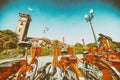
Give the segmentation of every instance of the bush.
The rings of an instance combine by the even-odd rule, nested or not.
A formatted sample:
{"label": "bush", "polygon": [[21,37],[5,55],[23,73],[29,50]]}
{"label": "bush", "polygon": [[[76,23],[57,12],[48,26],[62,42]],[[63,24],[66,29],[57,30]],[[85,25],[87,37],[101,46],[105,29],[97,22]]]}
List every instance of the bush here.
{"label": "bush", "polygon": [[50,54],[53,53],[53,50],[48,49],[46,48],[42,48],[42,53],[41,51],[40,56],[52,55]]}
{"label": "bush", "polygon": [[5,50],[0,53],[0,59],[11,58],[20,57],[24,55],[24,50],[22,49],[7,49],[9,50]]}

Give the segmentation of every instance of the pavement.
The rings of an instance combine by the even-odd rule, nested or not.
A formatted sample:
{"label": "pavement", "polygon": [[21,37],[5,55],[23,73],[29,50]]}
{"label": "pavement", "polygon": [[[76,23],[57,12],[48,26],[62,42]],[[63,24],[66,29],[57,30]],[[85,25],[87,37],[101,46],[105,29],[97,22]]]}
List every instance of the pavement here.
{"label": "pavement", "polygon": [[[45,64],[49,62],[52,62],[53,56],[49,56],[51,55],[47,56],[42,56],[38,57],[38,68],[39,68]],[[24,60],[26,58],[15,58],[11,59],[8,59],[0,60],[0,65],[4,64],[5,63],[10,63],[15,61]],[[78,58],[82,58],[82,55],[80,54],[76,56],[80,57]],[[28,63],[31,59],[31,58],[30,56],[28,59]],[[60,58],[62,56],[59,56],[59,60]]]}

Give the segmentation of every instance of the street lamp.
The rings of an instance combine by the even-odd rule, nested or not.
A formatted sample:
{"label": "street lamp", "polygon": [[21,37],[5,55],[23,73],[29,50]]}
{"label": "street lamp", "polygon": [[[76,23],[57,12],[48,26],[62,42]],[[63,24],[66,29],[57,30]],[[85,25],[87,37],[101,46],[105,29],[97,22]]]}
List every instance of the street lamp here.
{"label": "street lamp", "polygon": [[87,22],[89,22],[92,30],[95,42],[97,45],[97,41],[95,33],[93,28],[92,21],[93,17],[94,19],[94,13],[93,9],[90,9],[90,15],[85,14],[85,16],[84,17]]}

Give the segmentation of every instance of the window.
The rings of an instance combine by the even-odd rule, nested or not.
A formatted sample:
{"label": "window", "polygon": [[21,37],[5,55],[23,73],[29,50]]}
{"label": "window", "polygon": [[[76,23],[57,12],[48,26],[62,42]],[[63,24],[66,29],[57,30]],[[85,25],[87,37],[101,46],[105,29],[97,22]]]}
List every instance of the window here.
{"label": "window", "polygon": [[18,31],[21,32],[22,30],[20,27]]}
{"label": "window", "polygon": [[23,25],[23,21],[19,24],[22,25]]}

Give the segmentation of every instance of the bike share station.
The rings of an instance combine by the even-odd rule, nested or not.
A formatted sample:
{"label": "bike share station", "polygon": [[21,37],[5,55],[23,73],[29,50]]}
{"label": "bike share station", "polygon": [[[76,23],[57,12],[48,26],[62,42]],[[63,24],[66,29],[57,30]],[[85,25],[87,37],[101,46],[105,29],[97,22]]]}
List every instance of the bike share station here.
{"label": "bike share station", "polygon": [[[62,50],[62,47],[58,45],[56,46],[52,46],[53,48],[53,52],[52,61],[50,62],[45,63],[45,65],[38,67],[40,64],[37,63],[42,61],[38,61],[38,58],[42,50],[42,47],[36,46],[32,46],[31,43],[24,41],[18,43],[19,46],[25,49],[25,57],[20,59],[11,60],[3,62],[0,63],[0,80],[120,80],[120,51],[119,51],[111,45],[112,39],[108,36],[105,35],[101,33],[100,32],[99,37],[97,41],[93,27],[92,22],[91,22],[94,16],[93,11],[91,8],[90,12],[90,16],[86,15],[85,16],[86,21],[89,22],[92,30],[96,45],[97,46],[91,47],[82,54],[83,55],[82,59],[77,56],[74,52],[74,46],[68,46],[66,50]],[[32,56],[30,59],[30,61],[28,61],[28,49],[31,49]],[[99,45],[98,43],[99,41]]]}

